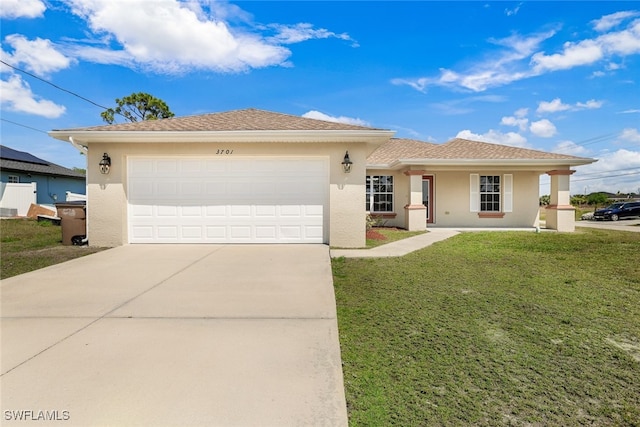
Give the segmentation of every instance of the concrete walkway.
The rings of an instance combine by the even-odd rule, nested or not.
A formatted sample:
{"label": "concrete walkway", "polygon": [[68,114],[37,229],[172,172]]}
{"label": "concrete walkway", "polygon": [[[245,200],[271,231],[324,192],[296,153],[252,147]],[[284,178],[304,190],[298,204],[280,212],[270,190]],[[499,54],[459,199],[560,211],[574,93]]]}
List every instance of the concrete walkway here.
{"label": "concrete walkway", "polygon": [[427,233],[393,242],[369,249],[332,249],[330,252],[332,258],[346,257],[349,258],[366,258],[389,257],[399,257],[431,245],[435,243],[449,238],[459,233],[459,232],[453,229],[435,229],[430,229]]}
{"label": "concrete walkway", "polygon": [[39,420],[36,425],[93,426],[347,426],[347,422],[335,304],[328,247],[321,245],[127,245],[2,281],[1,288],[1,406],[2,426],[31,424],[16,419]]}
{"label": "concrete walkway", "polygon": [[[332,249],[330,252],[332,258],[346,257],[347,258],[368,258],[391,257],[399,257],[431,245],[435,243],[452,237],[462,232],[491,231],[519,231],[536,232],[535,228],[448,228],[430,227],[427,233],[417,236],[393,242],[369,249]],[[575,226],[635,232],[640,232],[640,220],[622,220],[617,222],[589,221],[576,221]],[[541,232],[553,232],[556,230],[549,230],[544,228],[544,222],[541,222]]]}
{"label": "concrete walkway", "polygon": [[334,249],[330,250],[332,258],[344,257],[349,258],[366,258],[389,257],[399,257],[431,245],[435,243],[452,237],[462,232],[487,231],[522,231],[535,232],[535,228],[448,228],[430,227],[427,233],[375,247],[370,249]]}

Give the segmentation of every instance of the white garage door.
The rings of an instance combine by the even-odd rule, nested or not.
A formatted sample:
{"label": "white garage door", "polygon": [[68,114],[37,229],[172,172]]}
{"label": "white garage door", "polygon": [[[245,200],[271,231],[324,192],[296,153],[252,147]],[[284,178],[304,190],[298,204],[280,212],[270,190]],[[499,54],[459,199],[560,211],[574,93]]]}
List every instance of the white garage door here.
{"label": "white garage door", "polygon": [[130,243],[323,243],[323,211],[327,203],[328,185],[328,166],[325,158],[251,158],[229,157],[201,158],[182,157],[176,158],[144,158],[130,157],[128,161],[128,227]]}

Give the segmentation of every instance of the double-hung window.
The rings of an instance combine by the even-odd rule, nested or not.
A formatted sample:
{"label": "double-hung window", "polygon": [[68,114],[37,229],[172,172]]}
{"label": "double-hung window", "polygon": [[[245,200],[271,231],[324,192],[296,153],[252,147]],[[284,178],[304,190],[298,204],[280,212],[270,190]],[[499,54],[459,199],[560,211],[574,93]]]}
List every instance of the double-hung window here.
{"label": "double-hung window", "polygon": [[513,212],[513,174],[495,175],[490,175],[470,174],[470,211],[489,214]]}
{"label": "double-hung window", "polygon": [[501,206],[500,202],[501,192],[500,175],[479,175],[480,183],[479,193],[480,197],[480,212],[501,212]]}
{"label": "double-hung window", "polygon": [[382,212],[393,212],[393,191],[394,189],[393,176],[379,176],[366,176],[366,210],[373,213]]}
{"label": "double-hung window", "polygon": [[9,175],[8,178],[8,183],[20,183],[20,181],[19,176],[13,175]]}

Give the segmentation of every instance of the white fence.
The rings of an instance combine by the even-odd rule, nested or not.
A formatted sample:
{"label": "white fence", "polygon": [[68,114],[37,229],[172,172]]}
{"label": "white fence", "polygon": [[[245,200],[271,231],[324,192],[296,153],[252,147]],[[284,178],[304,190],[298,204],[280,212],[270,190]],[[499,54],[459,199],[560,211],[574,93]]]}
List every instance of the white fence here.
{"label": "white fence", "polygon": [[37,186],[35,182],[29,183],[8,183],[2,182],[0,185],[0,208],[5,208],[2,210],[17,209],[17,216],[26,216],[31,205],[36,203],[37,199]]}

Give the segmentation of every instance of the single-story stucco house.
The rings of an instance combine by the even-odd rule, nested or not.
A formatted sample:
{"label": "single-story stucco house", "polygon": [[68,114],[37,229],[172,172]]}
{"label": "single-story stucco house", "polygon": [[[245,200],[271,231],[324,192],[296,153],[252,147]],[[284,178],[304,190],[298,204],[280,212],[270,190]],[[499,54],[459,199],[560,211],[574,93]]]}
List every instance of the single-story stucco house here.
{"label": "single-story stucco house", "polygon": [[547,173],[551,178],[551,203],[547,212],[547,227],[563,231],[573,231],[574,210],[569,203],[569,182],[573,167],[595,162],[591,159],[458,139],[441,144],[393,138],[394,131],[311,119],[254,109],[139,122],[51,131],[51,136],[88,150],[88,237],[91,245],[106,246],[141,243],[324,243],[336,247],[353,248],[365,246],[366,213],[384,218],[387,225],[422,231],[429,226],[456,227],[534,227],[538,225],[539,177]]}
{"label": "single-story stucco house", "polygon": [[35,156],[27,152],[16,150],[0,144],[0,207],[9,211],[16,211],[18,215],[22,216],[26,215],[31,203],[46,205],[51,205],[57,202],[65,201],[67,193],[85,194],[86,188],[85,172],[66,168]]}

